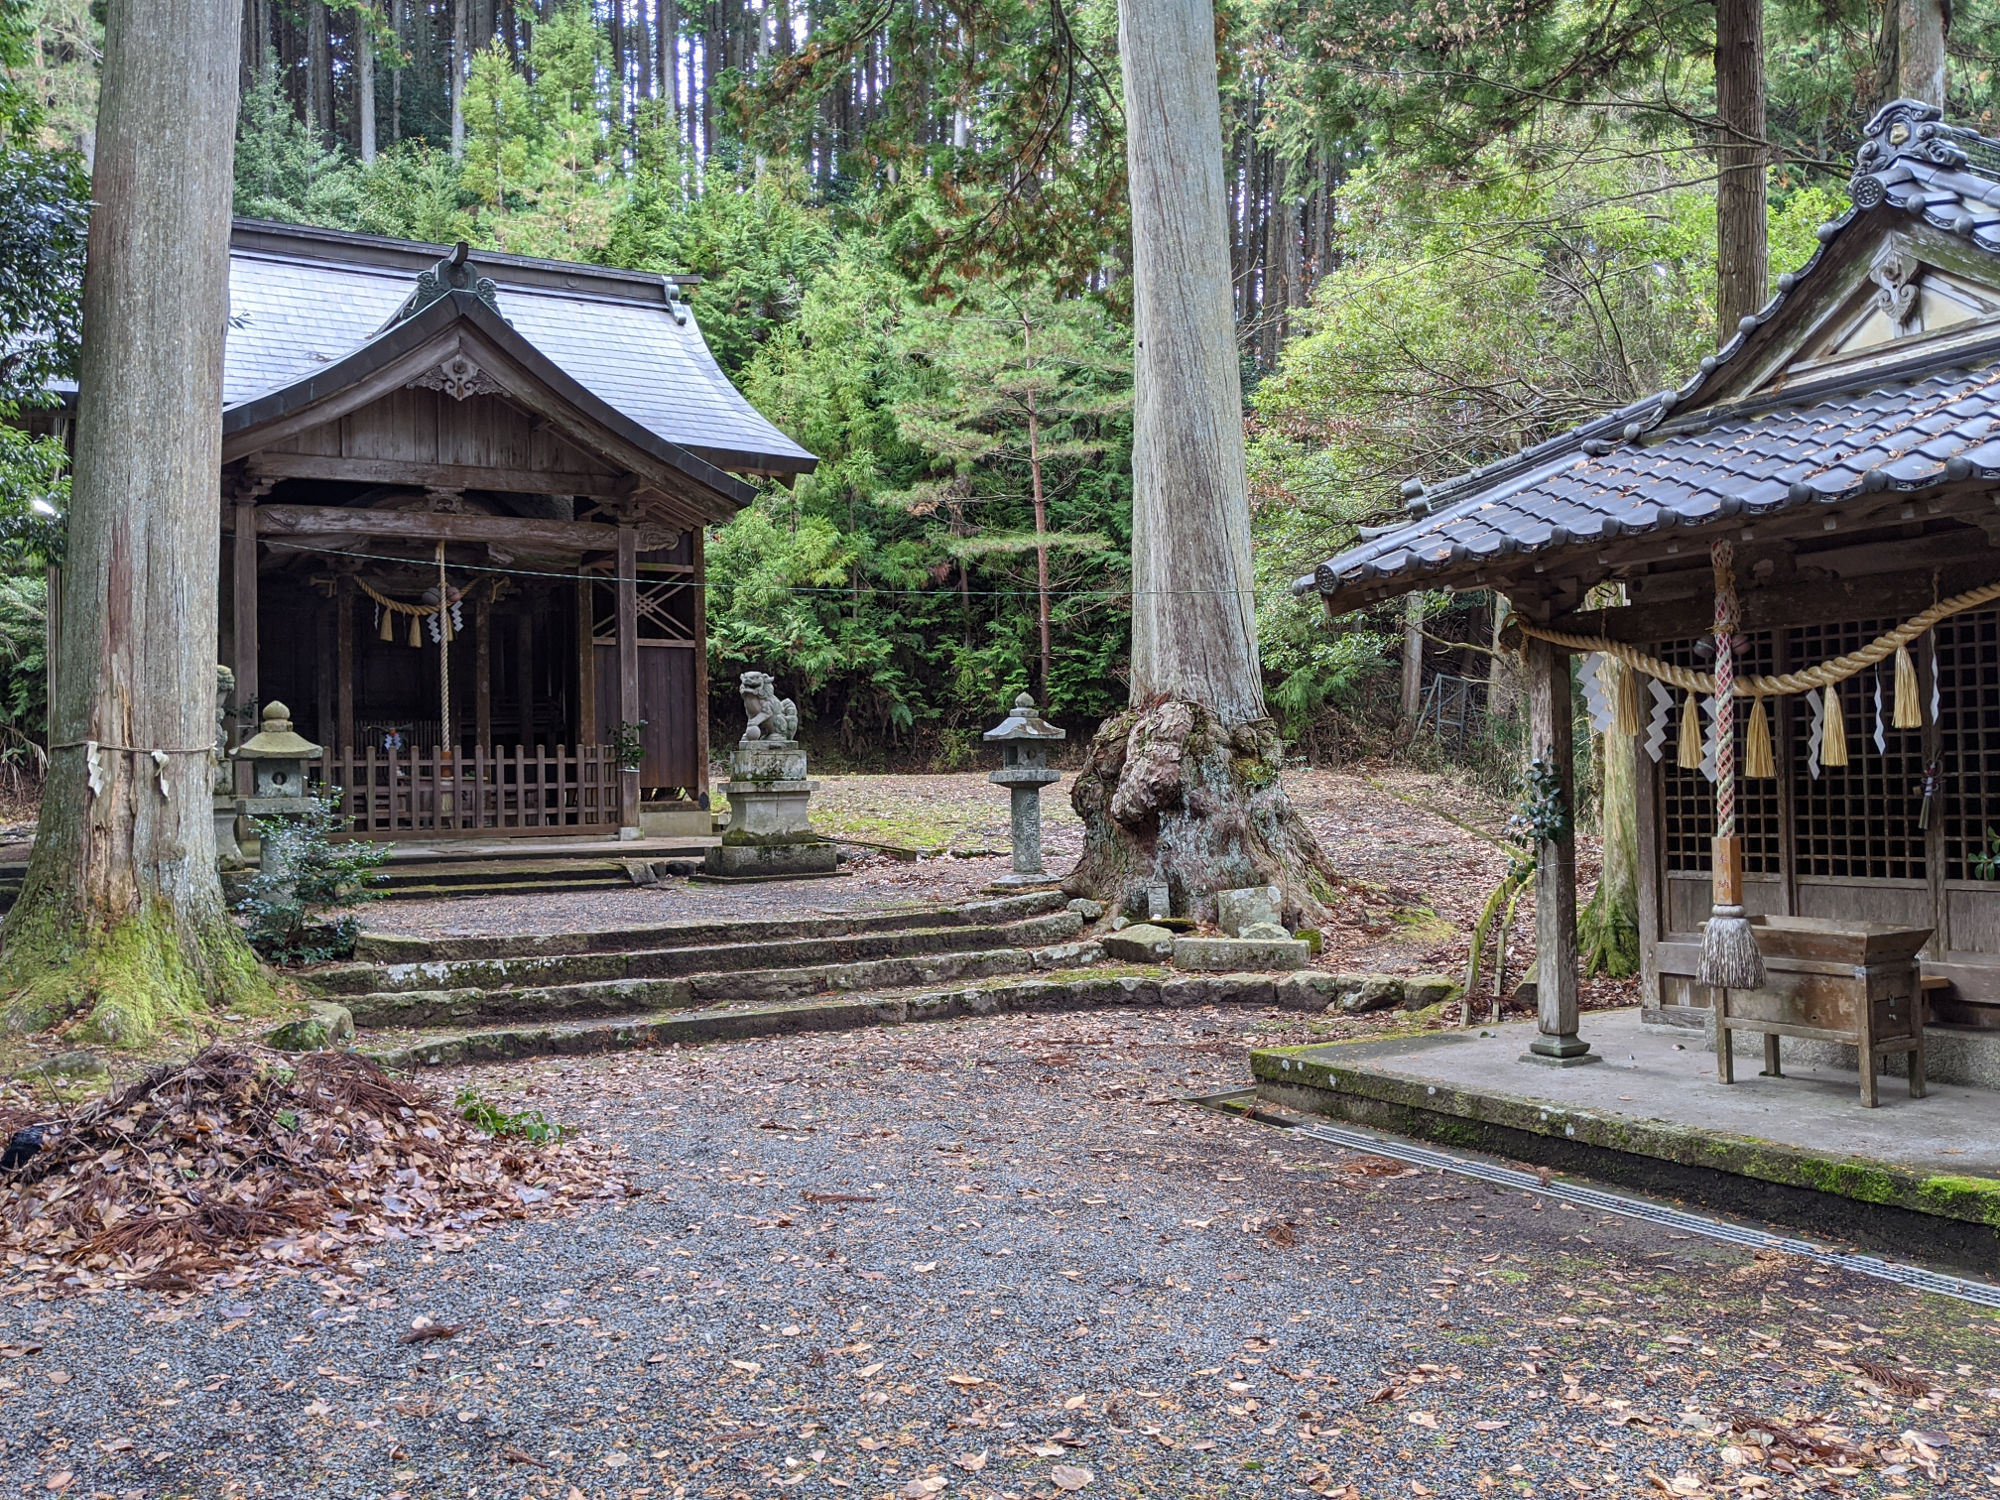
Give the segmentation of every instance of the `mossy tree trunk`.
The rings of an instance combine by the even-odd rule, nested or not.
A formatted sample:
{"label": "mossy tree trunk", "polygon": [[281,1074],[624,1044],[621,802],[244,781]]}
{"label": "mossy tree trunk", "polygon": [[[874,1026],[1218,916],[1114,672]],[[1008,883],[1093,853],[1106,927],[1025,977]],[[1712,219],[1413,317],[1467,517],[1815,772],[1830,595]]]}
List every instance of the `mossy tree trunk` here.
{"label": "mossy tree trunk", "polygon": [[112,1042],[137,1042],[167,1019],[257,997],[266,987],[259,965],[226,911],[216,867],[210,796],[214,711],[221,391],[239,12],[231,0],[116,0],[108,14],[86,274],[75,463],[51,720],[51,764],[38,836],[20,898],[0,932],[0,974],[12,1025],[35,1028],[78,1016],[81,1036]]}
{"label": "mossy tree trunk", "polygon": [[1255,618],[1238,349],[1234,329],[1212,4],[1207,0],[1120,0],[1120,25],[1133,231],[1135,369],[1133,572],[1131,709],[1099,729],[1072,800],[1086,827],[1086,851],[1070,886],[1121,906],[1135,903],[1148,885],[1167,884],[1176,912],[1211,917],[1214,890],[1265,882],[1283,886],[1288,917],[1318,921],[1331,894],[1324,859],[1279,783],[1283,747],[1264,703]]}
{"label": "mossy tree trunk", "polygon": [[1637,752],[1635,739],[1613,731],[1601,736],[1598,749],[1601,778],[1600,826],[1602,861],[1597,890],[1579,920],[1579,946],[1584,972],[1622,978],[1637,972],[1639,959],[1638,912],[1638,847],[1636,798]]}

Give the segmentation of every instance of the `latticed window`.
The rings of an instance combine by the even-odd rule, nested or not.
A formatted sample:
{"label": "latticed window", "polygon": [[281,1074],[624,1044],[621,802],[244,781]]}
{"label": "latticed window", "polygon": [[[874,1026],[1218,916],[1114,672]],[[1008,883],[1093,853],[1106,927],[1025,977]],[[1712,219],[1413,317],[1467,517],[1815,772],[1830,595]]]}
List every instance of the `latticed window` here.
{"label": "latticed window", "polygon": [[1980,610],[1944,622],[1933,630],[1939,688],[1938,703],[1945,878],[1952,880],[1977,879],[1969,859],[1986,845],[1988,828],[2000,828],[2000,612]]}
{"label": "latticed window", "polygon": [[[1708,873],[1711,868],[1711,845],[1716,832],[1715,785],[1697,768],[1681,769],[1676,753],[1684,694],[1676,690],[1676,702],[1669,724],[1661,763],[1663,834],[1667,870],[1674,873]],[[1773,779],[1751,779],[1742,775],[1749,711],[1748,700],[1738,700],[1735,720],[1738,830],[1747,874],[1778,874],[1781,868],[1777,782]],[[1773,672],[1774,637],[1769,631],[1751,633],[1736,659],[1738,675]],[[1663,660],[1704,671],[1712,670],[1713,655],[1697,655],[1693,639],[1666,643],[1655,651]],[[1710,724],[1704,712],[1701,725],[1705,736]]]}
{"label": "latticed window", "polygon": [[[1821,766],[1816,780],[1807,767],[1812,715],[1804,697],[1794,701],[1788,762],[1793,785],[1797,871],[1798,876],[1920,881],[1927,878],[1925,832],[1919,827],[1924,769],[1921,731],[1887,728],[1894,698],[1894,666],[1892,658],[1838,684],[1849,762],[1846,767]],[[1790,661],[1801,666],[1823,662],[1858,649],[1901,622],[1893,620],[1866,620],[1835,625],[1795,627],[1789,632]],[[1878,702],[1885,748],[1877,750]]]}

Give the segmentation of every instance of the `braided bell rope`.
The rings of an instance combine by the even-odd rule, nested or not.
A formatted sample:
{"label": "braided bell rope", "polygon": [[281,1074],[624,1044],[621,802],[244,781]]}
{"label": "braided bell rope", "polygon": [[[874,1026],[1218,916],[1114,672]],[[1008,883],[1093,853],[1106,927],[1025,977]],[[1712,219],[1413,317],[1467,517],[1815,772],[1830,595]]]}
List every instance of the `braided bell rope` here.
{"label": "braided bell rope", "polygon": [[1718,836],[1723,839],[1733,838],[1736,831],[1735,744],[1733,703],[1735,680],[1732,638],[1737,629],[1739,615],[1733,559],[1733,546],[1728,540],[1716,540],[1710,549],[1715,582],[1714,619],[1715,661],[1717,809]]}
{"label": "braided bell rope", "polygon": [[[1858,650],[1800,671],[1732,679],[1731,697],[1782,696],[1831,687],[1881,662],[1946,619],[2000,600],[2000,581],[1944,599]],[[1512,618],[1523,634],[1575,650],[1602,653],[1633,669],[1682,689],[1720,696],[1716,674],[1703,673],[1669,663],[1629,645],[1602,637],[1555,631],[1536,626],[1516,615]]]}

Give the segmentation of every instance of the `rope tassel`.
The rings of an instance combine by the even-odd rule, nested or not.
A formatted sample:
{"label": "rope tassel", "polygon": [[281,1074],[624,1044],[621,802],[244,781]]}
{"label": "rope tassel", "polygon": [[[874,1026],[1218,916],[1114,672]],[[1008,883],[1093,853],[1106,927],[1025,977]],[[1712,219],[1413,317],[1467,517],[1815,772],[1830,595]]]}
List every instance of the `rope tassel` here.
{"label": "rope tassel", "polygon": [[1849,764],[1847,739],[1839,692],[1835,687],[1829,686],[1823,694],[1824,709],[1820,762],[1823,767],[1844,768]]}
{"label": "rope tassel", "polygon": [[1743,771],[1746,777],[1758,779],[1770,779],[1776,776],[1772,740],[1762,696],[1754,698],[1747,729]]}
{"label": "rope tassel", "polygon": [[1628,664],[1605,658],[1606,664],[1616,672],[1613,700],[1613,726],[1615,734],[1627,738],[1635,737],[1643,731],[1645,720],[1644,689],[1640,673]]}
{"label": "rope tassel", "polygon": [[1894,673],[1895,686],[1891,725],[1897,730],[1920,729],[1923,723],[1917,672],[1906,644],[1896,649]]}
{"label": "rope tassel", "polygon": [[379,623],[378,635],[380,640],[385,643],[393,643],[395,639],[394,622],[394,612],[378,607]]}
{"label": "rope tassel", "polygon": [[421,648],[423,644],[422,635],[422,615],[411,614],[408,644],[411,648]]}
{"label": "rope tassel", "polygon": [[1688,691],[1682,709],[1677,742],[1677,763],[1683,769],[1698,769],[1704,758],[1699,708],[1693,691]]}

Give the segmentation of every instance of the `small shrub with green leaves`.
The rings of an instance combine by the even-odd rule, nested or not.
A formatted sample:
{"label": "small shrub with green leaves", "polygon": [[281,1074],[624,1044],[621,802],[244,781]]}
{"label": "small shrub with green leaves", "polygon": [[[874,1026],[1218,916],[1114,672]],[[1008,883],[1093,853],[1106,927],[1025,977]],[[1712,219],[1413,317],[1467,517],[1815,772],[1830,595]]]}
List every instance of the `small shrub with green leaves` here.
{"label": "small shrub with green leaves", "polygon": [[468,1085],[460,1090],[455,1101],[461,1117],[490,1136],[518,1138],[537,1145],[554,1143],[562,1138],[563,1128],[558,1124],[548,1121],[541,1110],[508,1113],[486,1099],[474,1088]]}
{"label": "small shrub with green leaves", "polygon": [[364,843],[336,843],[333,836],[345,830],[338,788],[303,800],[301,813],[257,820],[265,867],[250,881],[248,893],[238,905],[252,946],[271,963],[292,966],[331,961],[352,956],[360,921],[349,909],[377,898],[381,866],[390,857],[389,847]]}

